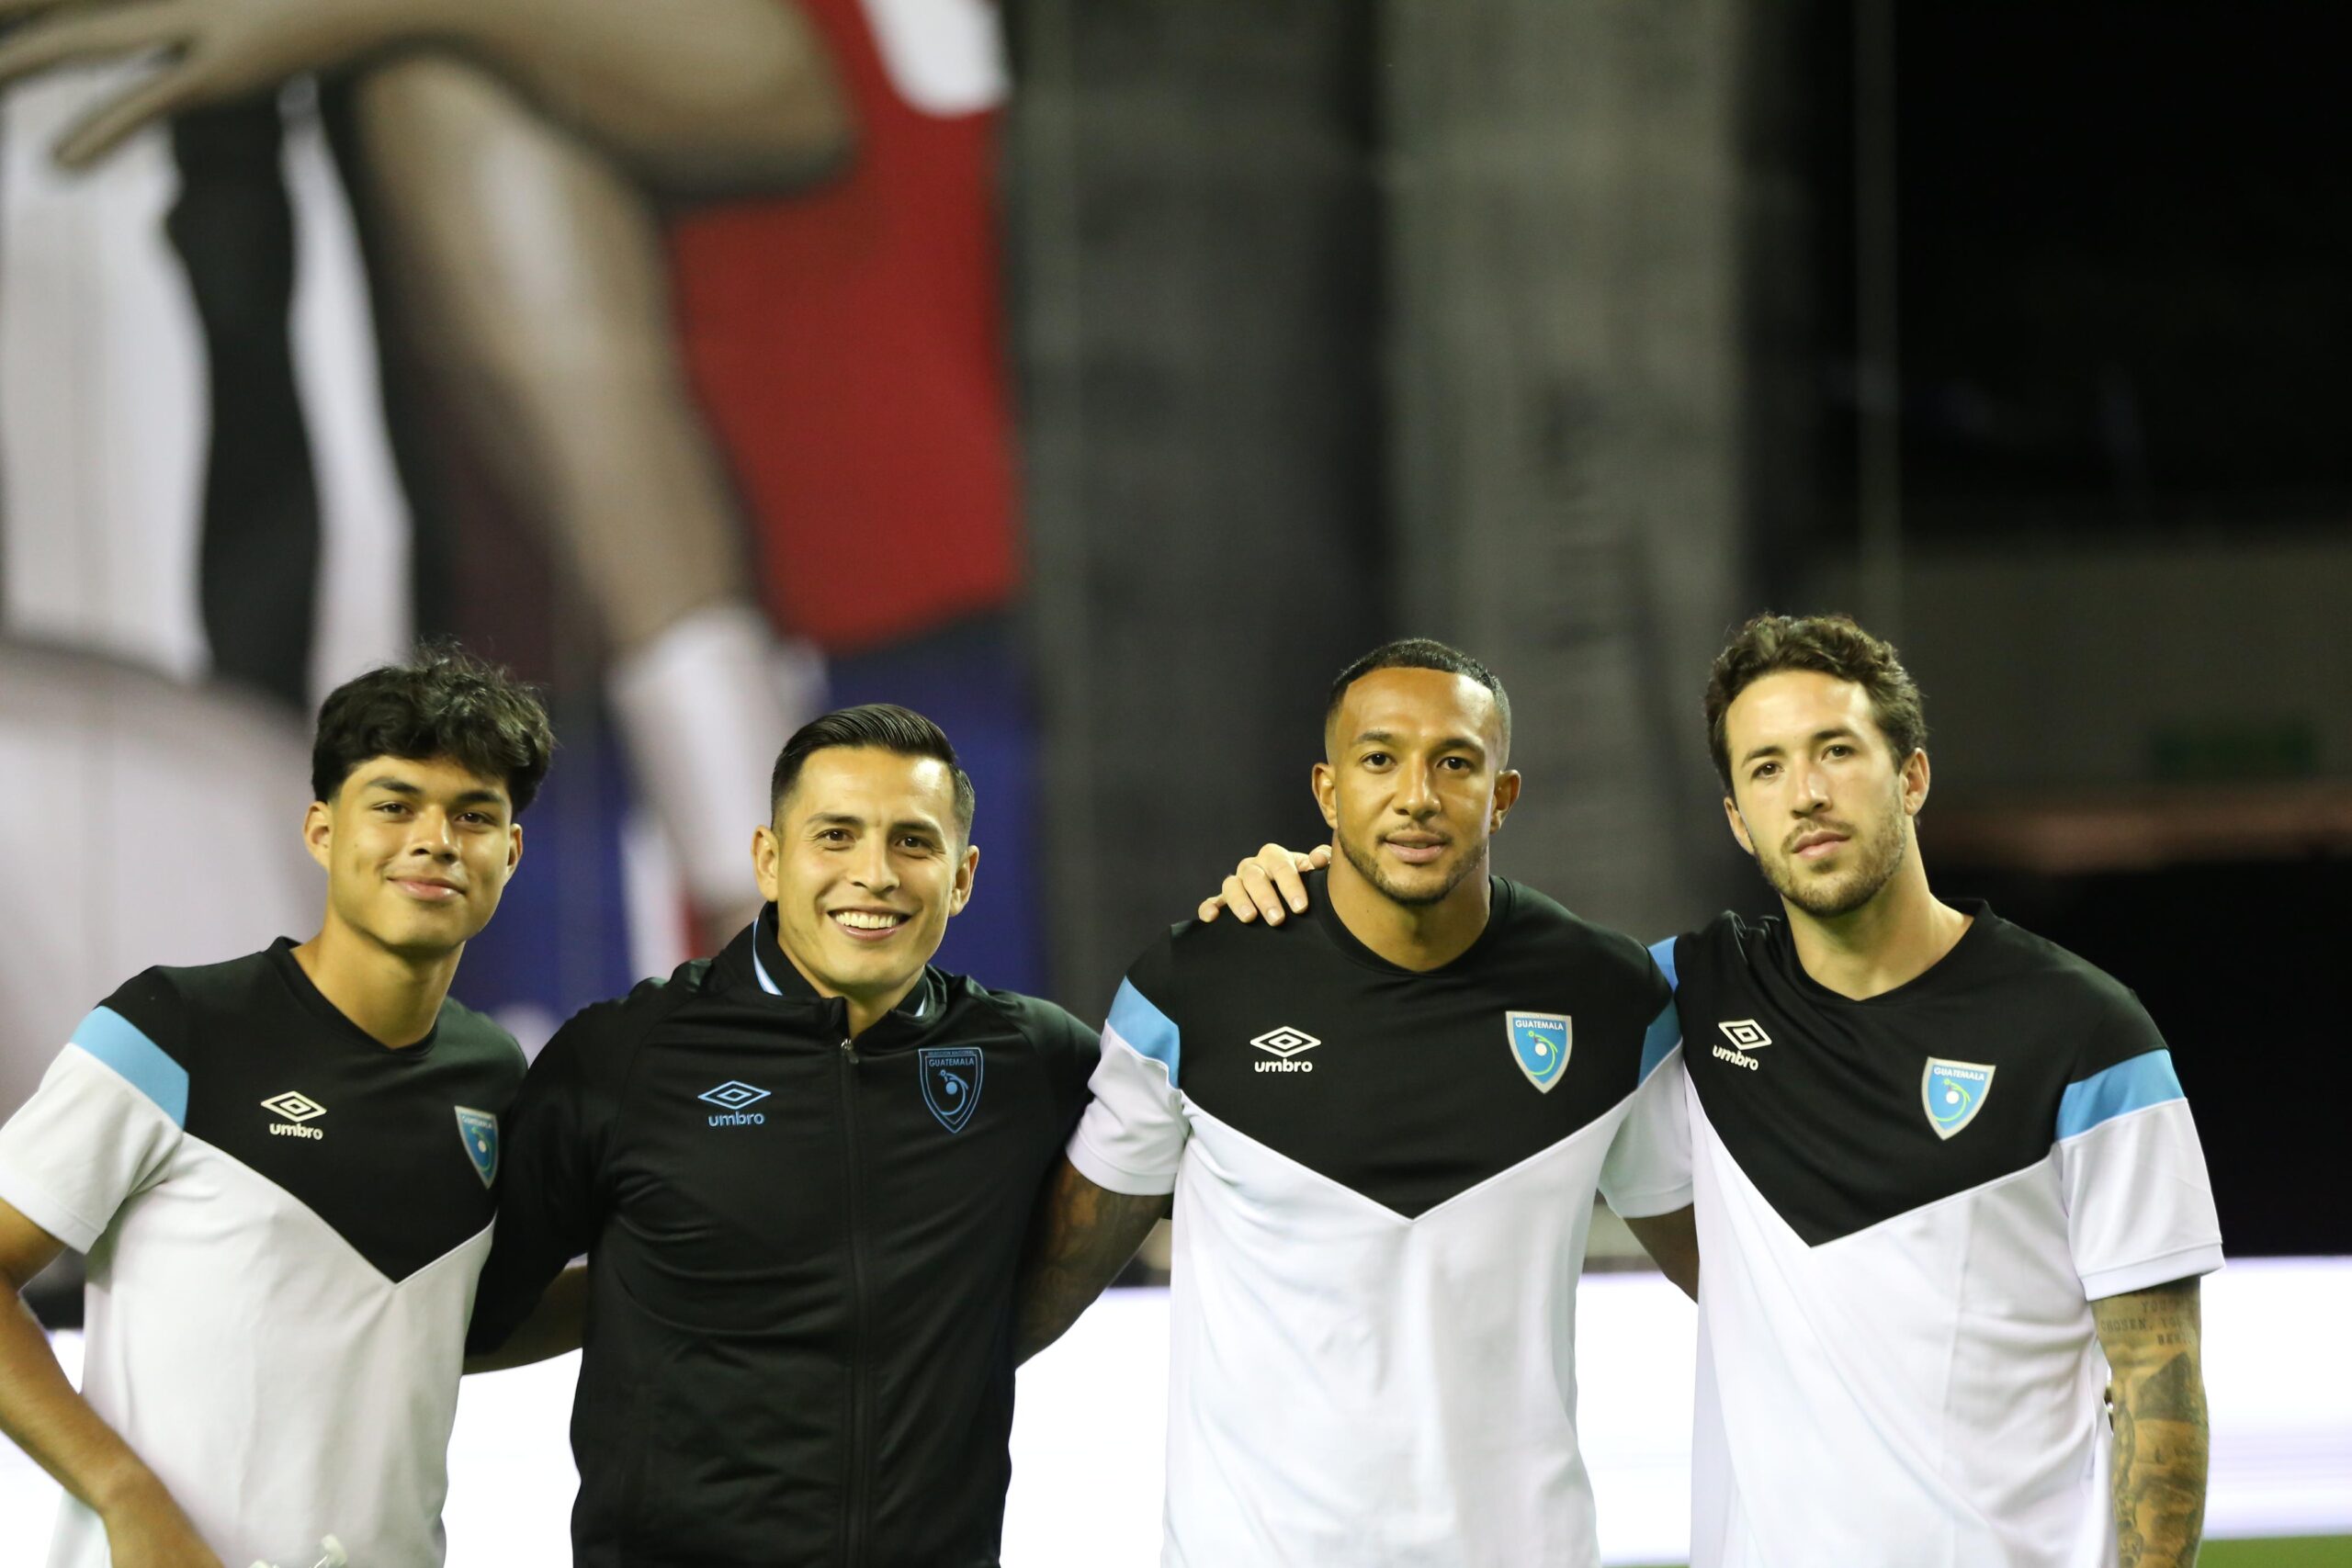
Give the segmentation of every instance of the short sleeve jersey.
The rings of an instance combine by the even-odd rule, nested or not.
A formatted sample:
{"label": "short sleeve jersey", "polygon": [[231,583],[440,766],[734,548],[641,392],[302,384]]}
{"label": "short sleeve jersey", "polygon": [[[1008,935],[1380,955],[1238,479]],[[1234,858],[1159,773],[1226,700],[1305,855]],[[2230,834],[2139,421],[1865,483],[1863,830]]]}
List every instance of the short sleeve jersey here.
{"label": "short sleeve jersey", "polygon": [[1309,879],[1313,916],[1273,930],[1226,921],[1180,927],[1140,957],[1118,992],[1104,1032],[1092,1102],[1068,1150],[1079,1171],[1113,1191],[1175,1194],[1165,1562],[1213,1568],[1231,1563],[1589,1564],[1598,1562],[1591,1495],[1575,1430],[1574,1299],[1597,1189],[1631,1217],[1667,1213],[1690,1201],[1668,987],[1636,942],[1587,924],[1541,895],[1497,877],[1488,925],[1468,952],[1436,971],[1414,974],[1381,960],[1337,919],[1320,876]]}
{"label": "short sleeve jersey", "polygon": [[1675,985],[1683,1026],[1702,1273],[1699,1406],[1694,1451],[1694,1568],[1851,1562],[2089,1568],[2114,1561],[2101,1357],[2088,1303],[2220,1268],[2220,1232],[2198,1136],[2164,1039],[2129,990],[2081,959],[1971,903],[1972,926],[1947,956],[1905,987],[1860,1001],[1826,990],[1804,973],[1784,922],[1728,916],[1653,950]]}
{"label": "short sleeve jersey", "polygon": [[[438,1564],[447,1446],[475,1280],[491,1238],[500,1118],[523,1079],[524,1056],[503,1030],[451,1000],[425,1042],[393,1051],[368,1037],[316,991],[284,940],[264,953],[209,967],[146,970],[80,1022],[30,1100],[0,1130],[0,1198],[89,1260],[84,1395],[157,1474],[224,1562],[311,1562],[331,1532],[359,1563]],[[52,1543],[51,1568],[98,1568],[109,1560],[102,1525],[68,1496]]]}

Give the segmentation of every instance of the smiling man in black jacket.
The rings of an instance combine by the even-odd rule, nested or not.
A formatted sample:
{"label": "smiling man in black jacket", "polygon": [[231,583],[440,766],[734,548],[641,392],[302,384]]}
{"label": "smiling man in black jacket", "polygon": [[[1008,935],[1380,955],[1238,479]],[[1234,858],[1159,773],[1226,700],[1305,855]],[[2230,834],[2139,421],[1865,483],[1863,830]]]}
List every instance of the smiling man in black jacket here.
{"label": "smiling man in black jacket", "polygon": [[970,897],[979,852],[969,841],[974,791],[944,732],[909,710],[879,704],[830,714],[795,733],[772,775],[772,821],[754,835],[754,866],[768,908],[722,952],[571,1019],[537,1059],[508,1123],[495,1247],[482,1277],[469,1348],[498,1345],[570,1257],[590,1253],[590,1303],[571,1432],[582,1481],[571,1532],[581,1568],[734,1568],[752,1564],[994,1565],[1010,1471],[1014,1271],[1035,1198],[1086,1100],[1096,1034],[1055,1004],[985,987],[929,966],[946,925]]}

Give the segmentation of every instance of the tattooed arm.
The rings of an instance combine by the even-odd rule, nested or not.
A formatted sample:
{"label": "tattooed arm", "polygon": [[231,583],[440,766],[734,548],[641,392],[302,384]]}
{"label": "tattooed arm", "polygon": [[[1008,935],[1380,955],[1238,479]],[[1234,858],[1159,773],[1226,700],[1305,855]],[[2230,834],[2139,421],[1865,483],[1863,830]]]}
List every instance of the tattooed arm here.
{"label": "tattooed arm", "polygon": [[2200,1314],[2198,1280],[2192,1278],[2093,1302],[2097,1332],[2110,1366],[2109,1404],[2114,1430],[2113,1485],[2120,1568],[2188,1568],[2197,1558],[2204,1512],[2209,1451],[2208,1421],[2200,1363]]}
{"label": "tattooed arm", "polygon": [[1056,1340],[1115,1277],[1170,1204],[1166,1195],[1128,1195],[1103,1189],[1079,1172],[1065,1156],[1045,1187],[1024,1250],[1016,1303],[1016,1359],[1024,1360]]}

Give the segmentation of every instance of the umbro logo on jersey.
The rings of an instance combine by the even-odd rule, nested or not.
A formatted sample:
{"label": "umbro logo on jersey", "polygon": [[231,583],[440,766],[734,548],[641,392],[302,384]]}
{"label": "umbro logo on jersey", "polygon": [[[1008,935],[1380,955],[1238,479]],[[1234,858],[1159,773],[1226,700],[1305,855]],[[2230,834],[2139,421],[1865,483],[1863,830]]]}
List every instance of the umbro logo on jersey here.
{"label": "umbro logo on jersey", "polygon": [[1949,1140],[1972,1122],[1987,1096],[1996,1069],[1993,1066],[1929,1058],[1923,1075],[1922,1089],[1923,1107],[1939,1138]]}
{"label": "umbro logo on jersey", "polygon": [[271,1134],[314,1140],[323,1139],[323,1130],[302,1124],[326,1113],[327,1109],[299,1091],[287,1091],[259,1102],[264,1108],[282,1119],[270,1124]]}
{"label": "umbro logo on jersey", "polygon": [[719,1112],[707,1117],[707,1123],[713,1127],[764,1124],[764,1113],[751,1111],[747,1108],[769,1097],[770,1091],[735,1080],[729,1080],[698,1095],[697,1099],[721,1108]]}
{"label": "umbro logo on jersey", "polygon": [[1761,1065],[1747,1053],[1773,1043],[1768,1033],[1753,1020],[1719,1021],[1717,1027],[1730,1043],[1713,1045],[1711,1053],[1714,1057],[1750,1071],[1758,1071]]}
{"label": "umbro logo on jersey", "polygon": [[1558,1082],[1570,1056],[1572,1045],[1572,1021],[1568,1015],[1517,1010],[1506,1011],[1506,1021],[1514,1062],[1539,1090],[1547,1093]]}
{"label": "umbro logo on jersey", "polygon": [[1313,1071],[1314,1063],[1295,1059],[1298,1054],[1321,1044],[1320,1039],[1287,1024],[1253,1037],[1249,1043],[1278,1059],[1256,1062],[1255,1070],[1261,1073],[1273,1072],[1291,1073]]}

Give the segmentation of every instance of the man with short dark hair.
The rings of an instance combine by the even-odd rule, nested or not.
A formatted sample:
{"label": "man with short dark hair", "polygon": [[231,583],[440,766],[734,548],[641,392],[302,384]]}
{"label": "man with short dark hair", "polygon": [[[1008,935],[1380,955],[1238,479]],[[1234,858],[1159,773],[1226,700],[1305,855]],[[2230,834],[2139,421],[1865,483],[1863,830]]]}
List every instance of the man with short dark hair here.
{"label": "man with short dark hair", "polygon": [[494,1347],[568,1258],[588,1252],[591,1307],[571,1432],[582,1481],[571,1535],[582,1568],[653,1561],[717,1568],[780,1562],[994,1563],[1010,1472],[1014,1269],[1037,1192],[1085,1099],[1095,1034],[1057,1006],[931,968],[945,926],[971,896],[979,852],[970,840],[974,793],[945,735],[916,713],[877,704],[824,716],[793,735],[774,768],[772,819],[753,833],[752,863],[767,908],[726,950],[571,1020],[534,1063],[509,1134],[498,1235],[476,1310],[475,1344]]}
{"label": "man with short dark hair", "polygon": [[1929,892],[1916,827],[1930,786],[1921,697],[1893,648],[1844,617],[1760,615],[1738,629],[1713,664],[1703,706],[1731,831],[1781,899],[1782,919],[1750,921],[1730,914],[1653,950],[1676,986],[1684,1031],[1704,1289],[1691,1557],[1700,1568],[1787,1562],[2000,1562],[2020,1568],[2186,1567],[2201,1534],[2207,1447],[2196,1278],[2222,1266],[2221,1235],[2194,1123],[2163,1038],[2130,990],[2090,964],[1969,900],[1944,902]]}
{"label": "man with short dark hair", "polygon": [[1112,1006],[1090,1107],[1057,1168],[1024,1290],[1021,1344],[1032,1351],[1062,1332],[1125,1262],[1173,1191],[1175,1219],[1165,1562],[1215,1568],[1236,1563],[1597,1564],[1593,1506],[1575,1425],[1574,1297],[1597,1190],[1679,1270],[1690,1201],[1668,986],[1641,947],[1489,871],[1489,841],[1518,799],[1506,694],[1485,666],[1444,644],[1413,638],[1373,650],[1335,681],[1312,787],[1338,847],[1310,917],[1269,936],[1201,922],[1176,927],[1136,961]]}
{"label": "man with short dark hair", "polygon": [[[473,1276],[489,1247],[501,1118],[524,1075],[523,1055],[502,1029],[447,997],[464,943],[488,922],[522,852],[518,817],[545,776],[553,740],[537,697],[495,668],[442,648],[339,687],[320,711],[303,839],[328,878],[319,934],[221,964],[148,970],[123,985],[77,1027],[31,1099],[0,1132],[0,1427],[65,1487],[51,1568],[311,1562],[330,1533],[361,1563],[438,1563],[448,1440]],[[15,1293],[67,1245],[91,1254],[84,1383],[77,1395]]]}

